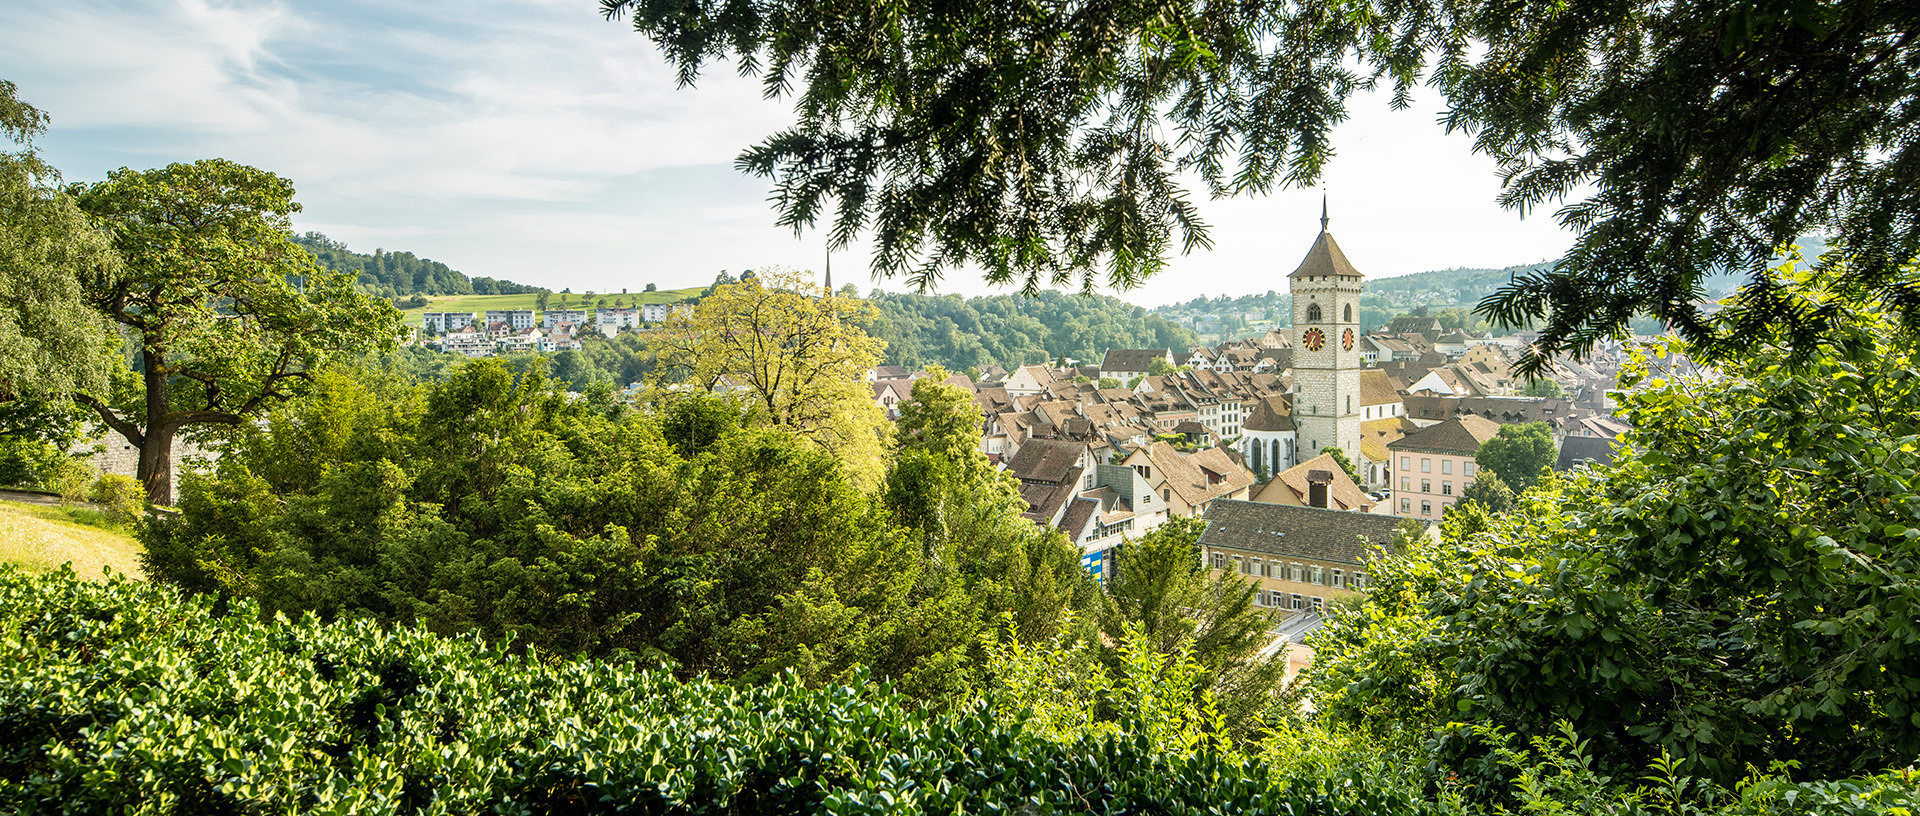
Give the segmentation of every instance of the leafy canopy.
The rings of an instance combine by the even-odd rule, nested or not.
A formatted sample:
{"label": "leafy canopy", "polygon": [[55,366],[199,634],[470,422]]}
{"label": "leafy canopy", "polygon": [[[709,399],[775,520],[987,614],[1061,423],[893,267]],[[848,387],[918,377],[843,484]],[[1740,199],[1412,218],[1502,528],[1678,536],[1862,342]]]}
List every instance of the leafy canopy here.
{"label": "leafy canopy", "polygon": [[[1684,3],[1579,1],[1533,4],[1477,1],[1154,3],[1133,0],[1021,3],[753,0],[600,0],[608,18],[629,17],[691,84],[711,62],[728,59],[763,81],[767,95],[794,99],[796,122],[739,155],[739,168],[772,179],[780,223],[799,230],[828,218],[835,247],[870,229],[875,237],[874,273],[928,286],[957,265],[977,263],[992,283],[1132,287],[1164,268],[1169,252],[1208,247],[1211,238],[1180,174],[1192,173],[1213,197],[1313,184],[1334,154],[1328,136],[1357,90],[1390,85],[1400,106],[1423,80],[1446,97],[1445,127],[1472,135],[1475,150],[1498,160],[1505,186],[1499,201],[1522,215],[1563,203],[1556,217],[1580,236],[1554,269],[1524,274],[1482,307],[1498,323],[1538,320],[1544,332],[1523,368],[1622,332],[1635,312],[1650,311],[1704,348],[1736,331],[1785,321],[1804,337],[1823,330],[1832,315],[1794,311],[1763,276],[1773,252],[1811,230],[1835,231],[1848,287],[1885,297],[1885,307],[1920,320],[1920,284],[1899,270],[1920,252],[1920,203],[1911,183],[1920,153],[1920,41],[1910,5],[1899,1]],[[1744,294],[1751,316],[1715,330],[1695,308],[1703,278],[1725,268],[1743,271],[1762,284]]]}

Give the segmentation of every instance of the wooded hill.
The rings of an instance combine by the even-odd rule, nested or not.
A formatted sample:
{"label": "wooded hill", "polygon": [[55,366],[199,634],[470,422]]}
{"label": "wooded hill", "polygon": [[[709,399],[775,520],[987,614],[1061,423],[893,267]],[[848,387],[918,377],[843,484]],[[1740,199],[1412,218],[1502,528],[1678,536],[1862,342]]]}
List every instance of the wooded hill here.
{"label": "wooded hill", "polygon": [[352,251],[344,244],[318,232],[310,231],[293,239],[314,254],[323,265],[337,271],[357,273],[359,287],[368,293],[392,298],[413,295],[507,295],[547,292],[544,288],[485,277],[470,277],[441,263],[406,252],[390,252],[377,248],[372,255]]}
{"label": "wooded hill", "polygon": [[935,363],[955,372],[997,364],[1010,370],[1020,365],[1057,361],[1063,356],[1089,364],[1098,364],[1107,348],[1186,348],[1199,342],[1195,333],[1145,309],[1108,296],[1088,297],[1048,290],[1033,298],[1014,295],[963,298],[958,295],[897,294],[876,290],[867,295],[880,314],[868,331],[886,342],[885,362],[915,369]]}

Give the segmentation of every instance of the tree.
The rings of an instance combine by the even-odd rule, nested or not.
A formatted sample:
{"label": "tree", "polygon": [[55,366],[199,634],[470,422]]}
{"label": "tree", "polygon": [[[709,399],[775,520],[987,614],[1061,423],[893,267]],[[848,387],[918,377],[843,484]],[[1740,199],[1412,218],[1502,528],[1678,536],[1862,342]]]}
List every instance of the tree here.
{"label": "tree", "polygon": [[861,378],[879,362],[882,344],[858,328],[861,321],[870,319],[871,307],[864,303],[818,292],[818,287],[791,270],[768,267],[750,280],[717,284],[690,314],[673,313],[653,342],[662,363],[655,380],[675,378],[708,391],[738,390],[746,396],[759,423],[788,429],[843,457],[857,483],[873,487],[881,475],[880,451],[887,421]]}
{"label": "tree", "polygon": [[644,292],[653,292],[657,291],[656,284],[650,282],[645,285]]}
{"label": "tree", "polygon": [[1555,462],[1557,451],[1550,426],[1543,421],[1516,425],[1502,425],[1496,435],[1482,444],[1475,457],[1475,462],[1483,471],[1492,472],[1516,492],[1523,492],[1537,482],[1542,469],[1550,466]]}
{"label": "tree", "polygon": [[1713,334],[1695,305],[1704,276],[1731,268],[1762,282],[1772,254],[1807,231],[1833,231],[1851,281],[1902,315],[1920,313],[1920,287],[1896,272],[1920,252],[1920,200],[1906,193],[1920,137],[1911,100],[1920,90],[1911,8],[1893,0],[1787,4],[1766,0],[1705,4],[1575,2],[1545,5],[1429,0],[1356,6],[1336,0],[1176,6],[1139,2],[897,7],[868,1],[710,0],[673,4],[604,0],[609,19],[628,15],[691,85],[711,60],[735,60],[773,95],[793,95],[797,122],[739,155],[740,169],[774,179],[780,224],[799,230],[832,212],[832,247],[875,229],[874,273],[928,286],[945,270],[976,261],[993,283],[1109,285],[1125,289],[1163,269],[1169,252],[1209,246],[1210,236],[1177,173],[1192,170],[1215,198],[1314,184],[1334,152],[1329,137],[1355,91],[1391,84],[1396,107],[1424,80],[1447,97],[1446,128],[1465,132],[1502,167],[1501,203],[1523,215],[1567,200],[1557,217],[1580,236],[1552,270],[1524,275],[1480,308],[1503,325],[1541,318],[1544,333],[1521,363],[1530,374],[1557,352],[1582,350],[1623,330],[1634,313],[1647,310],[1698,342],[1782,322],[1817,333],[1830,317],[1786,311],[1776,290],[1760,286],[1741,296],[1751,315]]}
{"label": "tree", "polygon": [[540,311],[544,313],[548,308],[550,293],[543,291],[536,294],[536,308]]}
{"label": "tree", "polygon": [[1555,477],[1520,498],[1520,510],[1443,533],[1445,541],[1371,564],[1367,607],[1321,631],[1315,665],[1316,701],[1334,718],[1408,725],[1445,768],[1473,777],[1490,746],[1472,727],[1495,725],[1523,739],[1548,733],[1563,719],[1586,741],[1601,773],[1635,772],[1666,751],[1696,773],[1731,780],[1771,763],[1795,763],[1799,773],[1828,778],[1906,765],[1920,752],[1920,687],[1920,618],[1912,614],[1911,588],[1920,573],[1920,453],[1911,442],[1920,431],[1920,347],[1912,332],[1849,289],[1845,275],[1783,274],[1799,308],[1832,309],[1845,329],[1808,359],[1788,326],[1756,338],[1749,353],[1718,365],[1713,379],[1662,374],[1660,364],[1688,348],[1684,342],[1663,343],[1624,370],[1622,414],[1633,427],[1610,468]]}
{"label": "tree", "polygon": [[86,287],[111,283],[120,273],[119,259],[106,235],[92,226],[69,194],[59,188],[57,172],[38,157],[31,140],[46,130],[47,115],[18,99],[14,84],[0,79],[0,135],[20,146],[18,152],[0,152],[0,416],[0,436],[45,426],[69,395],[78,390],[104,391],[119,356],[118,339],[86,301]]}
{"label": "tree", "polygon": [[138,350],[137,370],[110,389],[92,388],[74,395],[140,451],[138,475],[154,504],[172,504],[172,442],[181,429],[206,425],[237,426],[275,402],[298,392],[316,371],[335,359],[394,345],[401,325],[392,303],[357,292],[350,277],[323,269],[291,239],[289,215],[298,209],[289,180],[225,160],[211,159],[149,171],[117,170],[101,183],[74,188],[80,207],[109,231],[126,266],[122,277],[86,282],[90,304],[123,329]]}
{"label": "tree", "polygon": [[1122,387],[1122,383],[1118,378],[1110,377],[1101,377],[1098,381],[1098,387],[1102,389],[1118,388]]}
{"label": "tree", "polygon": [[1528,379],[1522,391],[1523,396],[1547,398],[1562,398],[1566,396],[1564,390],[1558,382],[1546,376],[1540,376]]}
{"label": "tree", "polygon": [[1477,503],[1489,513],[1505,513],[1515,506],[1515,493],[1498,474],[1490,469],[1482,471],[1471,484],[1462,490],[1460,503]]}
{"label": "tree", "polygon": [[1336,446],[1329,446],[1322,451],[1330,456],[1342,469],[1356,485],[1363,485],[1367,482],[1362,478],[1358,470],[1352,461],[1347,455],[1344,450]]}
{"label": "tree", "polygon": [[1100,613],[1100,628],[1109,647],[1109,664],[1118,665],[1119,655],[1113,646],[1135,640],[1163,655],[1188,654],[1207,671],[1203,681],[1213,690],[1229,722],[1246,725],[1271,702],[1285,672],[1285,661],[1277,655],[1263,657],[1259,654],[1271,641],[1272,613],[1253,604],[1255,587],[1236,573],[1211,574],[1201,563],[1198,541],[1207,524],[1203,519],[1174,517],[1138,540],[1126,542],[1116,556],[1115,572],[1107,582]]}

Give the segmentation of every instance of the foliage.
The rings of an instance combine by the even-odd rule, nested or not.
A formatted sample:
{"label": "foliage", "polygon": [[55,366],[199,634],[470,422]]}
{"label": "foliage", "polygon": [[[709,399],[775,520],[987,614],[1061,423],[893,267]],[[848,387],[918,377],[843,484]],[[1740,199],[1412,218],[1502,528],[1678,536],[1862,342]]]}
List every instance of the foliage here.
{"label": "foliage", "polygon": [[1476,503],[1490,513],[1502,513],[1510,511],[1515,505],[1515,493],[1495,471],[1488,469],[1481,472],[1461,493],[1460,504],[1471,502]]}
{"label": "foliage", "polygon": [[89,586],[69,574],[35,577],[0,571],[0,705],[8,738],[0,741],[0,810],[30,812],[46,808],[97,811],[372,813],[553,813],[623,809],[649,813],[850,814],[976,812],[1018,806],[1038,812],[1200,812],[1231,801],[1247,814],[1345,815],[1415,813],[1404,792],[1274,774],[1259,762],[1207,750],[1184,752],[1137,735],[1051,740],[1019,721],[1003,721],[985,701],[945,713],[918,712],[903,692],[856,677],[852,685],[811,690],[787,677],[736,688],[613,664],[520,656],[411,629],[386,630],[365,622],[271,621],[246,601],[219,615],[211,598],[190,598],[124,581]]}
{"label": "foliage", "polygon": [[1849,313],[1848,331],[1816,357],[1792,365],[1797,349],[1782,330],[1708,379],[1650,374],[1685,345],[1664,343],[1629,369],[1624,414],[1634,427],[1613,467],[1547,481],[1521,497],[1518,511],[1446,529],[1445,542],[1374,563],[1366,605],[1326,630],[1316,666],[1322,709],[1346,722],[1392,723],[1424,737],[1436,762],[1472,777],[1491,773],[1485,746],[1465,724],[1492,724],[1530,740],[1564,718],[1591,747],[1599,769],[1614,775],[1642,767],[1662,750],[1690,760],[1689,772],[1726,781],[1748,768],[1790,761],[1819,779],[1900,767],[1920,756],[1919,628],[1913,589],[1920,575],[1920,413],[1913,337],[1808,276],[1791,273],[1806,306]]}
{"label": "foliage", "polygon": [[1329,446],[1323,451],[1335,461],[1356,485],[1365,485],[1366,481],[1361,476],[1357,468],[1344,450],[1336,446]]}
{"label": "foliage", "polygon": [[1559,382],[1547,377],[1541,376],[1528,379],[1522,390],[1522,395],[1529,397],[1552,398],[1563,398],[1567,396]]}
{"label": "foliage", "polygon": [[1285,671],[1285,660],[1279,655],[1261,656],[1271,639],[1272,615],[1267,609],[1253,605],[1255,589],[1249,581],[1234,573],[1211,574],[1201,563],[1198,540],[1205,529],[1205,520],[1174,516],[1142,538],[1122,544],[1100,608],[1100,626],[1109,667],[1118,667],[1126,658],[1116,647],[1136,638],[1160,655],[1188,655],[1205,671],[1193,693],[1208,692],[1228,722],[1241,736],[1251,732],[1260,714],[1275,703]]}
{"label": "foliage", "polygon": [[[1885,306],[1907,315],[1920,296],[1899,267],[1920,254],[1920,203],[1907,193],[1915,159],[1918,39],[1906,4],[1890,1],[1677,3],[1580,1],[1541,5],[1430,0],[1361,4],[1330,0],[1175,6],[1130,2],[902,7],[867,1],[717,0],[672,4],[601,0],[609,18],[628,15],[691,85],[712,61],[735,60],[773,96],[792,96],[798,121],[739,155],[740,169],[772,178],[781,224],[801,229],[830,214],[835,247],[872,227],[875,273],[927,286],[948,269],[977,262],[994,283],[1131,287],[1162,269],[1170,252],[1208,246],[1210,237],[1178,174],[1191,171],[1214,197],[1313,184],[1334,155],[1330,136],[1354,91],[1390,85],[1399,108],[1423,79],[1446,98],[1445,128],[1466,132],[1501,168],[1503,205],[1522,214],[1580,195],[1557,212],[1579,238],[1553,268],[1518,276],[1482,309],[1507,326],[1539,318],[1544,334],[1522,362],[1530,373],[1557,353],[1585,351],[1645,310],[1699,342],[1739,336],[1711,333],[1696,304],[1704,279],[1729,268],[1762,283],[1771,253],[1806,232],[1835,231],[1851,289],[1886,294]],[[1826,329],[1827,314],[1794,312],[1765,285],[1749,288],[1743,332],[1786,321],[1802,336]]]}
{"label": "foliage", "polygon": [[108,523],[114,525],[128,525],[140,519],[148,509],[145,491],[136,479],[122,474],[102,473],[93,483],[88,496],[94,504],[99,505]]}
{"label": "foliage", "polygon": [[756,423],[789,430],[839,457],[860,485],[876,485],[882,472],[881,449],[887,422],[862,377],[878,363],[883,345],[860,329],[858,324],[871,318],[872,310],[865,303],[822,292],[797,272],[769,268],[735,283],[718,283],[690,314],[674,313],[650,344],[658,354],[660,368],[654,373],[661,383],[682,384],[710,391],[737,391],[745,397]]}
{"label": "foliage", "polygon": [[60,189],[58,173],[38,157],[31,140],[45,131],[47,115],[17,98],[15,84],[0,79],[0,136],[18,145],[18,152],[0,152],[0,433],[46,426],[45,416],[59,413],[60,402],[75,389],[104,389],[117,356],[117,344],[105,321],[86,304],[84,285],[112,280],[119,272],[118,258],[106,236],[93,228],[70,195]]}
{"label": "foliage", "polygon": [[1084,639],[1062,635],[1043,643],[1024,643],[1014,631],[989,647],[988,675],[991,681],[984,696],[1001,722],[1026,722],[1025,726],[1046,739],[1069,744],[1090,737],[1127,736],[1146,738],[1149,743],[1187,754],[1202,747],[1233,752],[1235,745],[1227,738],[1227,726],[1204,683],[1207,671],[1183,649],[1165,654],[1154,647],[1136,624],[1128,623],[1112,652],[1112,669],[1108,668],[1106,652]]}
{"label": "foliage", "polygon": [[75,395],[140,451],[138,474],[154,504],[171,504],[172,441],[176,433],[189,426],[237,425],[302,389],[314,371],[340,357],[393,346],[400,326],[392,304],[356,293],[349,278],[322,270],[289,236],[290,215],[298,209],[290,182],[273,174],[215,158],[148,171],[117,170],[102,182],[73,188],[81,208],[109,230],[126,267],[116,279],[86,281],[89,302],[128,335],[138,352],[138,376],[124,376],[111,390],[93,389]]}
{"label": "foliage", "polygon": [[474,294],[485,295],[533,294],[544,295],[548,290],[485,277],[471,278],[436,261],[417,257],[409,252],[388,252],[378,247],[372,255],[352,251],[343,243],[332,239],[321,233],[310,231],[294,238],[295,242],[316,256],[321,266],[353,276],[362,291],[388,297],[414,295],[419,307],[427,304],[417,296]]}
{"label": "foliage", "polygon": [[1495,436],[1482,444],[1475,456],[1475,462],[1482,471],[1496,475],[1514,491],[1524,491],[1538,482],[1543,468],[1551,467],[1558,456],[1551,427],[1545,421],[1520,424],[1503,424]]}
{"label": "foliage", "polygon": [[[258,598],[268,610],[421,625],[446,634],[469,632],[553,652],[632,657],[665,663],[682,675],[759,683],[791,669],[805,682],[832,683],[863,665],[930,705],[951,704],[974,686],[982,654],[978,638],[1008,612],[1035,637],[1051,637],[1067,609],[1090,609],[1092,588],[1069,545],[1007,510],[1019,497],[1011,489],[955,488],[941,537],[930,539],[896,525],[896,509],[854,486],[837,457],[789,431],[744,424],[736,407],[708,394],[668,395],[655,411],[570,396],[536,367],[516,377],[503,361],[485,358],[464,364],[443,381],[422,388],[376,374],[321,374],[312,393],[280,406],[236,435],[213,472],[184,475],[179,515],[157,519],[143,531],[150,576],[192,590]],[[980,461],[978,471],[995,484],[1007,480]]]}
{"label": "foliage", "polygon": [[67,503],[77,502],[86,497],[89,486],[93,481],[94,471],[84,460],[73,456],[60,456],[47,473],[45,486],[61,496],[62,500]]}
{"label": "foliage", "polygon": [[966,298],[955,295],[896,294],[875,290],[868,298],[877,313],[868,331],[886,343],[886,362],[910,368],[938,365],[954,371],[997,364],[1010,371],[1021,365],[1047,363],[1062,357],[1098,361],[1109,348],[1188,348],[1199,341],[1190,331],[1141,308],[1108,296],[1084,296],[1045,291],[1031,297],[1014,295]]}

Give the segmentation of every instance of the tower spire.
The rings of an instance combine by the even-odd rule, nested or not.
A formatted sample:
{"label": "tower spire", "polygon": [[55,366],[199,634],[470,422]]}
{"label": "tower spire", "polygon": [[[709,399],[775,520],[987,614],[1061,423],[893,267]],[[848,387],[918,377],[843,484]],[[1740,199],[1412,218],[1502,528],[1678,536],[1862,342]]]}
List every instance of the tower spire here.
{"label": "tower spire", "polygon": [[1323,193],[1323,210],[1321,219],[1322,231],[1323,233],[1327,231],[1329,221],[1327,205],[1327,198],[1325,193]]}
{"label": "tower spire", "polygon": [[833,289],[831,279],[831,248],[829,247],[826,252],[825,269],[825,278],[824,282],[825,294],[830,295],[833,293]]}

